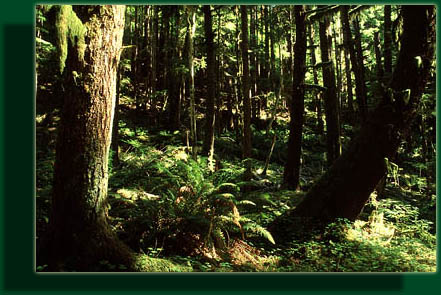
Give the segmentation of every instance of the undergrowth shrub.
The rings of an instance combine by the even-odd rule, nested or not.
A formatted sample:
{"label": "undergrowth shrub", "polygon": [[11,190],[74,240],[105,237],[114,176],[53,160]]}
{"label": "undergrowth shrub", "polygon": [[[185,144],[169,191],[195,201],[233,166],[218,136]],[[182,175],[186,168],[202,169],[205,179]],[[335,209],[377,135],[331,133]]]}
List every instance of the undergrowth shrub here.
{"label": "undergrowth shrub", "polygon": [[227,181],[239,181],[243,171],[234,166],[228,166],[211,174],[206,168],[206,159],[202,158],[197,162],[188,157],[183,147],[168,146],[161,150],[138,144],[135,140],[127,141],[132,151],[121,156],[123,167],[112,174],[111,185],[114,192],[111,196],[112,215],[117,216],[113,221],[114,226],[120,234],[120,238],[134,248],[145,252],[156,247],[164,250],[162,254],[206,255],[210,258],[218,258],[220,251],[227,248],[234,238],[246,239],[245,233],[251,236],[260,236],[274,243],[270,233],[251,219],[241,215],[239,208],[255,206],[253,202],[238,199],[240,188],[237,184]]}

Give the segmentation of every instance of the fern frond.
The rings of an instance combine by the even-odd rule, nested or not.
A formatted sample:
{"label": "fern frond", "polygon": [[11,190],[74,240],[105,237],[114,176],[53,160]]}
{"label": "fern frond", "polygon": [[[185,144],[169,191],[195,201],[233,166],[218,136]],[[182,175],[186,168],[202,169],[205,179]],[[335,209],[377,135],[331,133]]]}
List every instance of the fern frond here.
{"label": "fern frond", "polygon": [[253,202],[249,200],[242,200],[238,202],[238,205],[250,205],[255,206],[257,205]]}
{"label": "fern frond", "polygon": [[273,244],[275,244],[274,238],[272,236],[270,232],[263,227],[254,222],[251,221],[247,218],[242,218],[249,221],[242,226],[245,231],[252,232],[257,234],[265,238],[270,242]]}

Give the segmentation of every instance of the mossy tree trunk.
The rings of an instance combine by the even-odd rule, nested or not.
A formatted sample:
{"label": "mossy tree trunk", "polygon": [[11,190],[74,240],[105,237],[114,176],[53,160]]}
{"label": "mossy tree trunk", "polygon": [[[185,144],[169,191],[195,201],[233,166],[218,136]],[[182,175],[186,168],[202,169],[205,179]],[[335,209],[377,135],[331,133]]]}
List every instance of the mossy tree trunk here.
{"label": "mossy tree trunk", "polygon": [[133,262],[133,257],[127,247],[117,239],[107,222],[108,157],[111,140],[115,101],[117,73],[123,34],[125,5],[107,5],[105,6],[75,6],[74,10],[86,28],[84,52],[79,54],[80,48],[69,41],[67,58],[64,73],[66,94],[58,132],[49,237],[47,248],[49,269],[56,271],[66,270],[87,271],[93,270],[100,260],[107,260],[114,264],[123,264],[129,267]]}
{"label": "mossy tree trunk", "polygon": [[306,49],[307,45],[305,19],[305,10],[303,5],[296,5],[294,9],[296,33],[296,41],[294,47],[294,69],[293,86],[290,113],[290,131],[288,143],[288,158],[284,170],[284,184],[293,189],[299,189],[301,148],[304,117],[304,97],[305,91],[304,84],[306,69]]}
{"label": "mossy tree trunk", "polygon": [[401,38],[401,48],[396,67],[389,88],[385,91],[381,102],[371,114],[359,133],[350,144],[347,149],[327,172],[313,186],[299,205],[275,220],[269,228],[280,239],[286,238],[299,224],[299,220],[306,221],[310,224],[322,224],[339,218],[356,219],[378,183],[386,172],[385,158],[392,159],[396,153],[401,142],[407,137],[417,112],[420,100],[430,73],[434,50],[435,38],[435,21],[434,6],[402,6],[403,32]]}

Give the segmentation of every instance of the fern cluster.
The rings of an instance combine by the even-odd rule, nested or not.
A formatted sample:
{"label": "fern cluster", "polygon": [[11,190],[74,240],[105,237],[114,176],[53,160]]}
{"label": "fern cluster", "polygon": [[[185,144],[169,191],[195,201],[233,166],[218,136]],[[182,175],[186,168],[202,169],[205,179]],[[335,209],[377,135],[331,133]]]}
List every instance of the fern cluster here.
{"label": "fern cluster", "polygon": [[[165,252],[173,252],[179,254],[200,254],[208,249],[214,252],[227,249],[233,238],[246,239],[246,235],[256,235],[261,236],[274,243],[272,236],[267,230],[245,215],[240,214],[241,209],[255,205],[252,201],[240,200],[241,195],[240,182],[236,183],[225,181],[239,181],[242,170],[232,167],[221,169],[211,174],[206,168],[204,157],[198,162],[188,157],[183,148],[169,146],[162,151],[154,148],[149,148],[136,142],[127,142],[132,155],[134,151],[137,156],[121,155],[125,167],[112,173],[112,185],[117,194],[112,194],[114,210],[120,210],[121,204],[116,202],[116,198],[132,200],[129,209],[126,213],[114,212],[125,219],[126,228],[120,233],[135,233],[135,237],[126,237],[126,241],[130,239],[128,243],[137,248],[146,249],[154,245],[165,248]],[[130,184],[130,189],[125,185]],[[120,220],[122,227],[124,222]]]}

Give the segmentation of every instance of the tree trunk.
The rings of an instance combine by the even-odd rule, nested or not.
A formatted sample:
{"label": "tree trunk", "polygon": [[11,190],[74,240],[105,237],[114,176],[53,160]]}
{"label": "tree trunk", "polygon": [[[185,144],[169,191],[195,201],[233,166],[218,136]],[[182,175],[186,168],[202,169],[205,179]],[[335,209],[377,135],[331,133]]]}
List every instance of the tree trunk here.
{"label": "tree trunk", "polygon": [[[318,76],[316,66],[315,66],[317,62],[316,60],[315,49],[316,47],[314,43],[314,25],[310,23],[309,27],[310,31],[309,37],[311,61],[313,74],[313,80],[315,85],[319,84],[318,80]],[[315,92],[314,91],[314,96],[315,108],[317,116],[317,127],[319,134],[323,134],[324,126],[323,127],[322,112],[321,101],[320,96],[322,95]]]}
{"label": "tree trunk", "polygon": [[248,27],[247,10],[247,6],[241,4],[240,8],[241,16],[241,31],[242,39],[241,46],[243,66],[243,77],[242,81],[243,91],[243,112],[244,116],[243,120],[244,124],[243,131],[242,148],[243,158],[247,158],[251,157],[251,150],[252,146],[251,139],[251,109],[249,91],[249,75],[248,52]]}
{"label": "tree trunk", "polygon": [[339,105],[339,116],[341,119],[342,103],[342,73],[341,68],[342,64],[341,57],[341,48],[339,44],[338,43],[337,34],[334,23],[332,23],[332,33],[334,46],[334,50],[336,66],[336,85],[337,101]]}
{"label": "tree trunk", "polygon": [[158,11],[159,9],[157,5],[153,6],[153,34],[151,35],[152,53],[152,61],[151,86],[152,90],[151,105],[151,110],[153,110],[154,114],[155,117],[156,115],[156,111],[157,111],[156,107],[157,99],[157,59],[158,55],[157,54],[158,23]]}
{"label": "tree trunk", "polygon": [[361,121],[364,122],[366,118],[366,114],[363,108],[365,99],[364,84],[364,79],[363,81],[360,68],[362,66],[358,64],[357,55],[353,39],[351,34],[348,14],[349,6],[345,5],[342,5],[341,14],[341,20],[342,22],[344,42],[346,50],[349,54],[352,67],[355,77],[355,84],[356,99],[359,109]]}
{"label": "tree trunk", "polygon": [[133,262],[133,258],[127,246],[120,242],[107,223],[108,158],[112,131],[112,122],[114,115],[116,84],[116,73],[120,55],[124,25],[124,6],[115,5],[97,6],[93,10],[88,6],[74,6],[78,16],[87,29],[84,49],[69,43],[68,56],[65,71],[65,86],[69,95],[65,100],[61,115],[57,143],[49,237],[49,245],[46,250],[49,254],[49,269],[56,271],[68,270],[83,271],[92,271],[100,260],[107,260],[114,264],[123,264],[130,268]]}
{"label": "tree trunk", "polygon": [[277,18],[276,17],[271,6],[269,6],[269,28],[270,48],[270,90],[275,93],[276,91],[276,84],[275,73],[276,75],[275,66],[275,49],[274,45],[275,41],[274,30],[274,18]]}
{"label": "tree trunk", "polygon": [[261,108],[262,110],[266,110],[267,106],[267,94],[269,89],[270,81],[270,39],[269,24],[269,20],[268,5],[263,5],[264,23],[265,48],[264,51],[264,70],[263,74],[264,94],[262,97],[261,102]]}
{"label": "tree trunk", "polygon": [[290,112],[290,133],[288,143],[288,158],[284,170],[284,176],[283,183],[292,189],[299,189],[300,170],[301,162],[300,164],[301,153],[302,135],[304,119],[304,92],[305,94],[304,82],[306,70],[306,45],[305,10],[303,5],[295,5],[296,41],[294,47],[294,71],[292,96]]}
{"label": "tree trunk", "polygon": [[196,28],[196,22],[195,7],[187,6],[187,14],[188,32],[189,36],[188,40],[189,44],[188,49],[188,59],[190,83],[190,118],[191,124],[190,128],[192,144],[192,157],[195,161],[197,158],[197,137],[195,105],[195,96],[194,73],[194,61],[193,63],[194,55],[194,51],[193,40]]}
{"label": "tree trunk", "polygon": [[385,5],[384,8],[384,67],[385,73],[389,76],[389,78],[392,73],[392,32],[391,11],[391,5]]}
{"label": "tree trunk", "polygon": [[[135,104],[136,110],[139,110],[140,103],[140,99],[138,91],[138,55],[139,51],[138,36],[139,36],[138,31],[138,7],[136,4],[135,8],[134,25],[134,31],[132,35],[131,36],[131,45],[133,46],[132,50],[131,63],[130,62],[131,68],[131,80],[133,88],[133,97],[135,101]],[[136,126],[135,128],[135,135],[136,133]]]}
{"label": "tree trunk", "polygon": [[378,31],[374,33],[374,45],[376,60],[376,67],[377,81],[381,83],[383,76],[383,69],[381,59],[381,55],[380,44],[379,33]]}
{"label": "tree trunk", "polygon": [[176,70],[177,66],[177,61],[179,58],[178,54],[177,41],[179,37],[180,18],[179,11],[176,6],[170,6],[169,9],[171,9],[172,16],[170,19],[171,23],[168,41],[168,55],[167,59],[168,63],[167,75],[168,85],[169,108],[169,112],[170,130],[177,130],[180,128],[181,114],[181,108],[180,85],[180,78]]}
{"label": "tree trunk", "polygon": [[378,183],[386,172],[385,158],[393,158],[397,151],[400,144],[406,137],[409,132],[428,78],[433,58],[435,39],[435,23],[434,6],[403,6],[402,10],[403,20],[403,32],[401,38],[401,49],[390,87],[384,94],[382,101],[370,115],[368,119],[343,155],[337,160],[327,173],[318,180],[307,194],[304,200],[296,207],[275,220],[270,227],[275,235],[281,239],[289,235],[302,219],[310,224],[319,223],[325,223],[339,218],[356,219]]}
{"label": "tree trunk", "polygon": [[257,46],[257,42],[255,26],[256,19],[255,19],[254,15],[255,6],[250,6],[250,63],[251,85],[251,98],[252,118],[253,120],[257,118],[257,110],[256,106],[257,106],[256,100],[257,90],[257,68],[255,63],[256,59]]}
{"label": "tree trunk", "polygon": [[364,58],[362,46],[359,16],[357,15],[353,21],[355,34],[355,39],[354,41],[356,49],[357,63],[359,79],[360,83],[361,91],[361,97],[358,101],[362,122],[366,119],[368,111],[367,100],[367,93],[365,81],[365,75]]}
{"label": "tree trunk", "polygon": [[121,69],[119,65],[117,67],[117,71],[116,75],[117,75],[116,89],[116,93],[115,106],[113,123],[112,136],[112,141],[111,145],[113,153],[112,162],[113,167],[115,167],[119,166],[119,125],[118,127],[119,121],[119,105],[120,91]]}
{"label": "tree trunk", "polygon": [[214,136],[214,132],[215,100],[216,76],[215,67],[215,57],[214,38],[214,34],[212,28],[212,18],[210,5],[203,6],[204,18],[204,26],[206,43],[207,63],[207,79],[206,86],[207,84],[206,113],[205,129],[204,148],[203,146],[204,153],[209,153],[211,146]]}
{"label": "tree trunk", "polygon": [[354,111],[353,102],[352,80],[351,69],[350,60],[349,56],[350,54],[348,49],[347,46],[344,46],[344,51],[345,69],[346,83],[347,103],[347,107],[349,114],[349,118],[351,122],[352,120]]}
{"label": "tree trunk", "polygon": [[326,91],[324,93],[324,103],[326,119],[327,135],[326,133],[327,143],[327,160],[328,166],[331,166],[334,161],[339,157],[341,151],[340,136],[340,126],[338,113],[338,103],[336,91],[334,69],[333,63],[331,58],[332,42],[332,37],[330,31],[330,25],[328,17],[324,17],[323,21],[319,22],[320,44],[324,87],[326,87]]}

